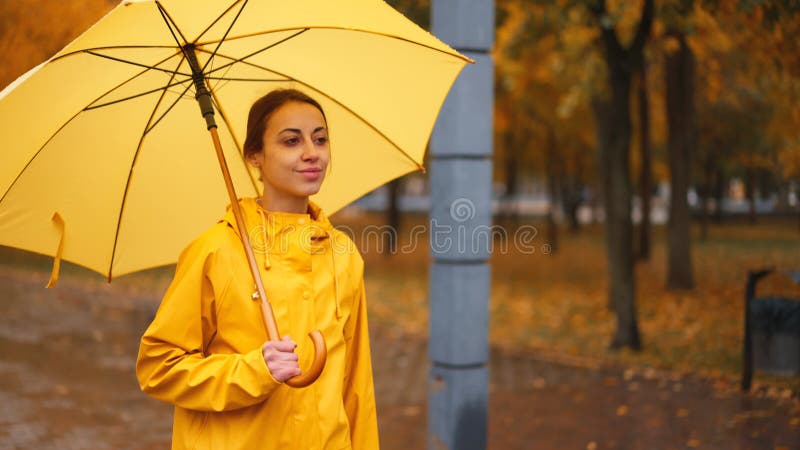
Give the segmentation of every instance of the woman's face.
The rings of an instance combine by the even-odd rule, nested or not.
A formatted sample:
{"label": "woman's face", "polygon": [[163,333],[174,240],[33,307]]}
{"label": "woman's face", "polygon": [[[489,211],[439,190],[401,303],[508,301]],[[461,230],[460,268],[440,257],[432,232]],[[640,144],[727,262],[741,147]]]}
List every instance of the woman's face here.
{"label": "woman's face", "polygon": [[268,119],[263,137],[263,147],[261,152],[249,155],[249,160],[260,172],[264,184],[265,194],[273,200],[281,203],[302,200],[318,192],[322,184],[330,158],[330,152],[327,127],[322,113],[315,107],[307,103],[291,101],[276,109]]}

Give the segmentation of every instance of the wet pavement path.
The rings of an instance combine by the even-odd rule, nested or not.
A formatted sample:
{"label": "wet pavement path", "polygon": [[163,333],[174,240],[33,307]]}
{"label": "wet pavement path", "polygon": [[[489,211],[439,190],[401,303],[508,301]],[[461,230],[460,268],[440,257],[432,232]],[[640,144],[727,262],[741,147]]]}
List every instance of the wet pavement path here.
{"label": "wet pavement path", "polygon": [[[55,290],[42,289],[42,277],[0,265],[0,449],[169,449],[172,408],[140,393],[135,379],[134,364],[139,338],[154,313],[158,300],[144,295],[124,292],[101,283],[83,285],[63,280]],[[584,362],[538,355],[512,355],[494,350],[490,367],[489,449],[678,449],[769,450],[800,449],[800,409],[795,398],[773,399],[741,394],[723,383],[649,370],[636,372],[619,368],[595,367]],[[377,327],[371,330],[382,449],[426,449],[427,357],[423,340]]]}

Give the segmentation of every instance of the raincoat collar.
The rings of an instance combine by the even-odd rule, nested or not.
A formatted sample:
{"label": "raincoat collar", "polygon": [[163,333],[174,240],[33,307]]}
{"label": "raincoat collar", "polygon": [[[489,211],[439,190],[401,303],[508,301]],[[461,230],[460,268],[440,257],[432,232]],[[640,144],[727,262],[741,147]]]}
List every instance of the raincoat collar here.
{"label": "raincoat collar", "polygon": [[[255,228],[263,226],[264,229],[257,231],[266,232],[268,238],[290,229],[295,230],[308,227],[311,239],[317,239],[330,237],[330,232],[333,227],[329,220],[320,207],[309,200],[308,212],[303,214],[269,211],[262,208],[254,197],[238,199],[245,221],[246,227],[251,236],[255,233]],[[229,224],[238,237],[239,233],[230,204],[222,221]]]}

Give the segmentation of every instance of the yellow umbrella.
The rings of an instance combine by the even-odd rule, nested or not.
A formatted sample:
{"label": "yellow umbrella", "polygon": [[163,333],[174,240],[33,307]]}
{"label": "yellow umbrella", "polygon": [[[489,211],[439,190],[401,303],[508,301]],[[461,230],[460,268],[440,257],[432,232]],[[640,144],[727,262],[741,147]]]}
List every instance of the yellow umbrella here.
{"label": "yellow umbrella", "polygon": [[[110,278],[143,269],[173,263],[183,246],[213,223],[235,195],[257,196],[259,186],[241,151],[248,108],[253,101],[271,89],[291,87],[305,91],[322,103],[329,124],[333,167],[320,192],[313,200],[331,213],[385,182],[419,168],[434,121],[452,83],[468,60],[381,1],[275,0],[126,0],[48,61],[30,71],[0,93],[0,134],[4,138],[0,161],[0,244],[50,255],[84,266]],[[256,268],[252,268],[272,340],[277,332]],[[227,159],[230,170],[228,193],[218,169]],[[206,122],[198,113],[198,100]],[[213,141],[220,158],[211,150]]]}

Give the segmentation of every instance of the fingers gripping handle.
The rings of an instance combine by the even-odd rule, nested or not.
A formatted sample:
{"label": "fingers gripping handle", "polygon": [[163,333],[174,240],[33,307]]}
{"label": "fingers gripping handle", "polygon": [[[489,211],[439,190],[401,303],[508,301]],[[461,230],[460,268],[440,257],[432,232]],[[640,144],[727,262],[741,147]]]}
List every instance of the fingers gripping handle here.
{"label": "fingers gripping handle", "polygon": [[[327,347],[322,333],[318,330],[314,330],[308,335],[314,346],[314,358],[311,365],[307,370],[303,370],[300,375],[291,378],[284,383],[295,388],[300,388],[305,387],[313,383],[318,378],[325,366],[327,357]],[[257,283],[257,291],[253,296],[261,300],[261,306],[262,314],[267,330],[269,339],[273,341],[280,341],[280,334],[271,307],[265,296],[258,293],[258,291],[263,292],[263,286],[259,285],[260,278]]]}
{"label": "fingers gripping handle", "polygon": [[309,333],[308,337],[312,340],[314,347],[314,359],[311,365],[307,370],[303,370],[301,374],[291,378],[284,383],[295,388],[300,388],[305,387],[313,383],[318,378],[325,366],[327,355],[327,350],[324,338],[318,329]]}

